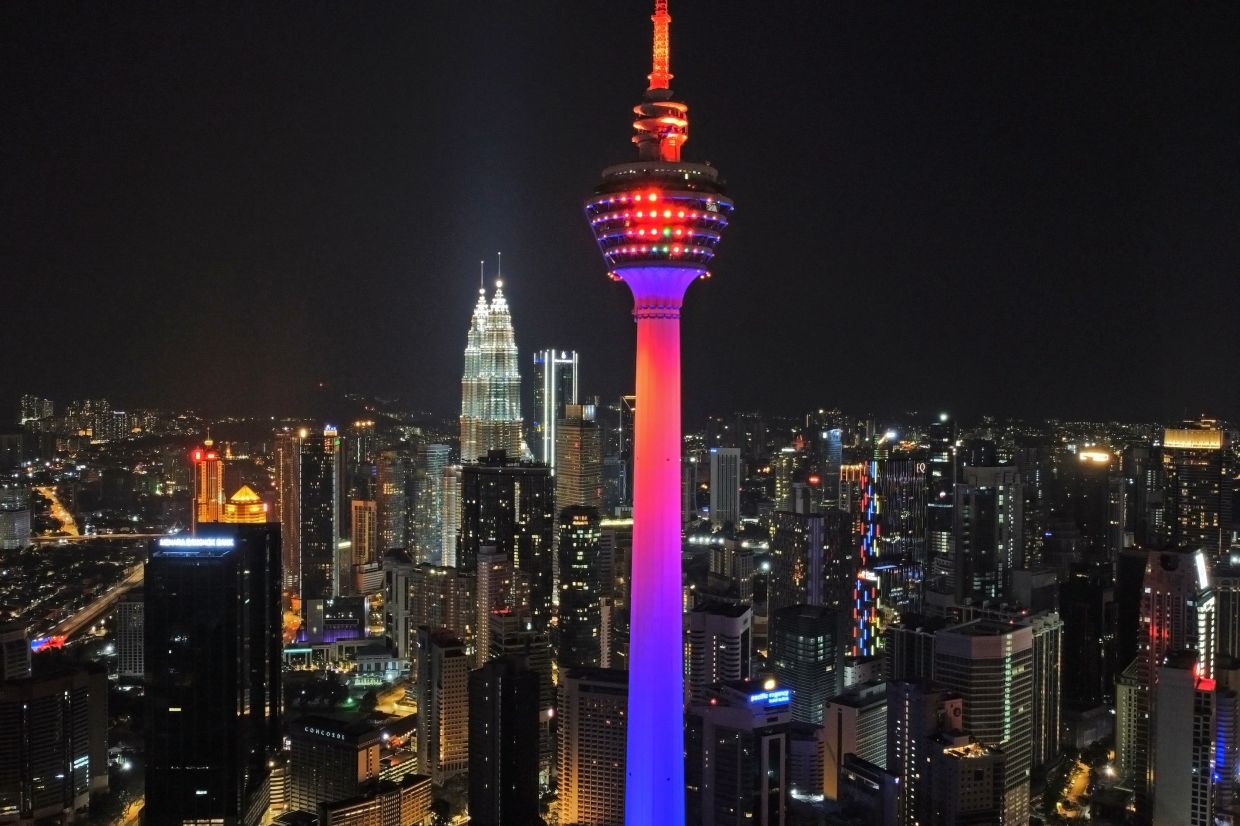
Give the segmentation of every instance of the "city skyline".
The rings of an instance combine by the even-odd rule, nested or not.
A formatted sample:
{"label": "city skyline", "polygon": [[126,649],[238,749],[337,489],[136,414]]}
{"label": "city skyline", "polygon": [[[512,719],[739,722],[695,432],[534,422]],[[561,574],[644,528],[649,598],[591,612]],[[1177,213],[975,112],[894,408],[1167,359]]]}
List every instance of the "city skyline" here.
{"label": "city skyline", "polygon": [[[416,400],[447,415],[460,359],[455,320],[469,313],[478,259],[504,249],[507,285],[523,353],[553,346],[581,352],[584,387],[606,398],[632,391],[625,290],[584,278],[595,262],[574,211],[600,160],[627,157],[612,102],[640,91],[641,57],[623,46],[641,37],[641,17],[597,4],[490,9],[453,3],[418,16],[390,8],[355,14],[270,7],[235,19],[203,10],[142,17],[123,8],[84,10],[64,21],[23,6],[7,6],[8,30],[24,32],[3,59],[23,82],[7,90],[17,129],[7,217],[15,230],[2,252],[15,304],[52,313],[23,314],[0,335],[6,349],[37,340],[42,354],[0,378],[6,394],[115,395],[133,406],[211,407],[211,412],[269,413],[288,401],[306,405],[316,386]],[[964,417],[981,413],[1171,420],[1204,413],[1233,418],[1239,401],[1234,383],[1210,381],[1235,361],[1226,323],[1237,311],[1225,276],[1237,267],[1233,166],[1235,74],[1221,70],[1238,21],[1225,14],[1155,12],[1143,17],[1098,7],[1054,12],[800,8],[786,16],[715,15],[703,3],[683,3],[680,87],[707,114],[694,153],[727,170],[746,209],[714,287],[689,304],[686,329],[735,328],[734,359],[718,359],[712,346],[686,342],[687,419],[727,407],[785,410],[829,404],[856,409],[946,408]],[[205,401],[199,392],[218,356],[235,367],[229,382]],[[552,107],[559,115],[553,152],[530,134]],[[763,111],[764,129],[728,135],[754,105]],[[865,337],[872,355],[857,360],[834,345]],[[29,47],[50,38],[79,59],[53,63],[59,50]],[[773,383],[770,363],[796,371],[800,382]],[[761,106],[773,84],[796,106]],[[464,31],[463,43],[436,43],[431,31]],[[218,349],[163,346],[183,339],[216,341]],[[262,302],[261,316],[231,311],[238,301]],[[785,181],[797,197],[775,197]],[[876,365],[894,380],[873,381]]]}

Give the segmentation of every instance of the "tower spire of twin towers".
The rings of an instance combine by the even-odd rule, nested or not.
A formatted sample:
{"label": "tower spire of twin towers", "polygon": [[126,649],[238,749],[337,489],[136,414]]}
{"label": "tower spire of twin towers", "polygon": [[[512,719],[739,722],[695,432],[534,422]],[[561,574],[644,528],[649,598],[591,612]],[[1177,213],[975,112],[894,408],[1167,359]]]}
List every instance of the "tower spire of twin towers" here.
{"label": "tower spire of twin towers", "polygon": [[[502,252],[497,252],[497,262],[496,283],[497,289],[502,289],[503,285],[502,277]],[[480,268],[479,273],[479,290],[480,294],[485,294],[485,260],[480,260],[479,264]]]}

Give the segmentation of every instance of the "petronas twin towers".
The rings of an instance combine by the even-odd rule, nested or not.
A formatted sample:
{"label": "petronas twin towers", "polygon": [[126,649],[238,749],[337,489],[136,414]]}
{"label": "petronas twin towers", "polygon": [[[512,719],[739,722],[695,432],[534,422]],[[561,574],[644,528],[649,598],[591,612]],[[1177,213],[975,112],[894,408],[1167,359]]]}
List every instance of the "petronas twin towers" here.
{"label": "petronas twin towers", "polygon": [[523,431],[520,397],[521,389],[517,350],[510,312],[502,290],[502,281],[497,281],[494,295],[488,305],[485,288],[480,288],[467,339],[462,387],[462,403],[460,421],[461,462],[471,463],[486,455],[489,450],[502,449],[511,457],[520,458],[524,453]]}

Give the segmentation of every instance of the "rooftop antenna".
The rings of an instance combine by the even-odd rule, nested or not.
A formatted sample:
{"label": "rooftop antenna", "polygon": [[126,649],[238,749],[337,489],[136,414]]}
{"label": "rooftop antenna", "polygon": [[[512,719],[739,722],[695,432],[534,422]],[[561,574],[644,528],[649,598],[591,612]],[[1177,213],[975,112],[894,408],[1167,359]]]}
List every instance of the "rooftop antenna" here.
{"label": "rooftop antenna", "polygon": [[497,252],[497,288],[502,288],[503,284],[502,277],[502,252]]}
{"label": "rooftop antenna", "polygon": [[669,33],[671,18],[669,13],[667,0],[655,0],[655,11],[651,18],[654,24],[653,52],[652,71],[649,77],[649,89],[668,89],[672,75],[670,71],[670,38]]}
{"label": "rooftop antenna", "polygon": [[484,261],[480,260],[480,274],[479,278],[480,294],[485,294],[484,275]]}

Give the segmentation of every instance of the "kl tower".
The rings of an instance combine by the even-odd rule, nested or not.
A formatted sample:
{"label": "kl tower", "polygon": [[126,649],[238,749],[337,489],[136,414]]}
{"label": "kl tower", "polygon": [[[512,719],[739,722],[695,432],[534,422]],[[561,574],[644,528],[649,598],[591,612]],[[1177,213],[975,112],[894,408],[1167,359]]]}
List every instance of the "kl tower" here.
{"label": "kl tower", "polygon": [[669,58],[669,16],[667,0],[655,0],[653,68],[633,125],[638,160],[605,168],[600,184],[585,204],[586,215],[613,280],[625,281],[633,295],[637,331],[634,495],[625,823],[629,826],[684,826],[683,675],[681,564],[682,530],[680,490],[681,478],[680,310],[687,287],[697,278],[709,278],[708,268],[733,208],[714,167],[681,161],[681,148],[688,138],[688,106],[673,99]]}

